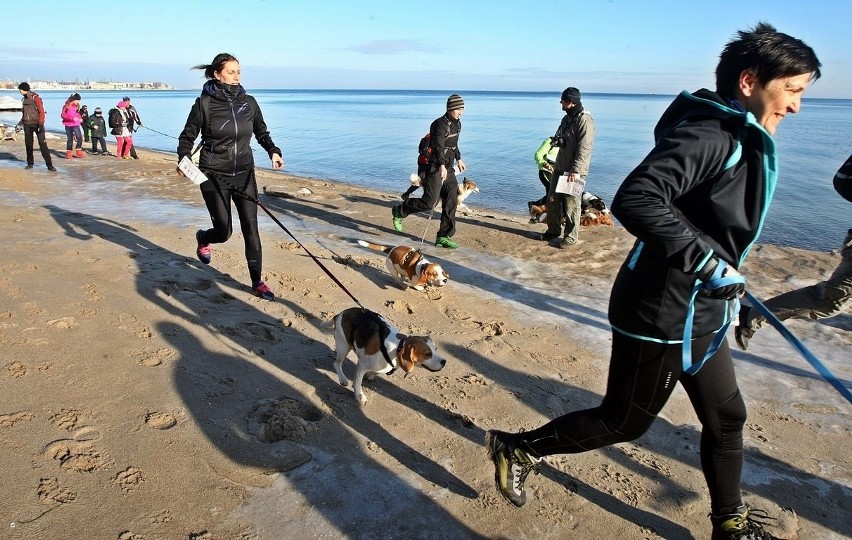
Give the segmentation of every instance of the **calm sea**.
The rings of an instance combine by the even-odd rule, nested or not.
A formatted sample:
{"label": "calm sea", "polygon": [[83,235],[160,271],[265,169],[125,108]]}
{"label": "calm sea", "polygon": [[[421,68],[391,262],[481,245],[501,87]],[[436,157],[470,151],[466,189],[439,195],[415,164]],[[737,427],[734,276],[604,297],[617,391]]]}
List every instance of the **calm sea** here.
{"label": "calm sea", "polygon": [[[250,92],[257,98],[276,144],[283,148],[287,173],[328,179],[399,193],[407,187],[409,174],[414,171],[418,143],[432,120],[444,113],[447,91],[377,91],[259,90]],[[780,181],[760,242],[825,251],[837,248],[852,223],[852,207],[835,193],[831,184],[835,171],[852,152],[852,100],[805,99],[801,113],[785,118],[776,137],[781,153]],[[461,92],[466,104],[460,147],[470,176],[482,189],[467,201],[469,205],[518,214],[526,213],[526,201],[543,196],[533,155],[542,140],[554,132],[562,116],[558,93],[522,92]],[[585,94],[584,103],[598,125],[587,189],[609,202],[623,179],[651,149],[653,127],[674,96],[607,94]],[[146,127],[133,136],[137,145],[172,152],[198,90],[144,92],[130,93]],[[48,111],[48,130],[62,131],[58,113],[69,92],[40,91]],[[106,111],[128,92],[83,92],[83,101],[92,112],[97,105]],[[20,117],[14,113],[1,113],[0,120],[16,122]],[[260,167],[270,165],[262,151],[255,155]],[[17,92],[1,92],[5,95],[18,96]]]}

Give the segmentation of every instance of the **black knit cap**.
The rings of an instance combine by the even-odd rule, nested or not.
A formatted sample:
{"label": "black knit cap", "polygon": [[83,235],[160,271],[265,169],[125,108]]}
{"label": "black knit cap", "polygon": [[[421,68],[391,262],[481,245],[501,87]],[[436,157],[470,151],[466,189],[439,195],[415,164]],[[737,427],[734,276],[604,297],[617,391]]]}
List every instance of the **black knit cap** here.
{"label": "black knit cap", "polygon": [[69,98],[70,101],[81,100],[81,97],[79,93],[73,93]]}
{"label": "black knit cap", "polygon": [[464,102],[461,96],[456,94],[452,94],[447,101],[447,111],[455,110],[464,108]]}
{"label": "black knit cap", "polygon": [[22,82],[18,85],[18,89],[21,90],[28,92],[30,91],[30,85],[26,82]]}
{"label": "black knit cap", "polygon": [[561,99],[563,101],[568,101],[574,103],[581,103],[581,94],[578,88],[572,87],[568,87],[562,92]]}

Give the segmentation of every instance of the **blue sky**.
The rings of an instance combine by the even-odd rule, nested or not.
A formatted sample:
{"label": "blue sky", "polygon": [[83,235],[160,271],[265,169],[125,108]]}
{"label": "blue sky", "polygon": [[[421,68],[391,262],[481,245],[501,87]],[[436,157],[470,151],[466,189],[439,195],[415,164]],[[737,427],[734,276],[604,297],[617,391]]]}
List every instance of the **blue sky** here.
{"label": "blue sky", "polygon": [[[609,0],[515,2],[495,0],[366,1],[185,0],[94,3],[45,0],[38,2],[4,2],[0,62],[0,79],[117,80],[163,81],[181,88],[198,88],[203,81],[200,72],[188,70],[193,65],[210,62],[217,52],[229,52],[240,58],[246,88],[334,88],[558,91],[570,84],[586,92],[626,92],[670,94],[714,85],[713,73],[720,50],[735,32],[763,20],[813,46],[823,64],[823,77],[807,92],[806,97],[852,98],[852,1],[836,0],[806,2],[782,0],[646,1]],[[117,34],[114,19],[121,5],[123,32]]]}

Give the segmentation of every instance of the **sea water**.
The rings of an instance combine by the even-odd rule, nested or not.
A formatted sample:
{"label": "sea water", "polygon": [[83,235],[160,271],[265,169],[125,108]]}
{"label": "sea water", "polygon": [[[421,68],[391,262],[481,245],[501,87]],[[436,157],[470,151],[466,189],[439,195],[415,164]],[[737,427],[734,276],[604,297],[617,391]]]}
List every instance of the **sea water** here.
{"label": "sea water", "polygon": [[[416,170],[417,144],[434,119],[444,114],[447,91],[302,90],[248,90],[256,98],[275,142],[283,149],[287,173],[334,180],[400,194],[408,185],[408,176]],[[800,114],[790,115],[782,122],[776,135],[780,156],[780,174],[775,196],[759,242],[824,251],[837,249],[852,221],[852,206],[837,195],[831,184],[836,170],[852,152],[852,100],[804,99]],[[469,206],[521,215],[526,212],[526,201],[540,198],[545,192],[538,179],[533,154],[545,137],[553,134],[562,117],[558,92],[510,92],[460,91],[466,102],[459,146],[468,170],[465,175],[476,181],[481,191],[465,201]],[[609,202],[624,178],[653,147],[653,127],[674,96],[589,93],[583,96],[583,104],[596,121],[596,135],[586,189]],[[83,91],[81,95],[91,114],[99,106],[105,115],[125,95],[130,95],[145,125],[133,138],[138,146],[172,153],[198,90],[140,92],[118,91]],[[48,130],[64,132],[58,113],[69,91],[39,91],[46,105]],[[264,151],[258,149],[255,155],[258,166],[270,167]],[[0,113],[0,121],[16,123],[20,113]],[[0,92],[17,97],[17,92]]]}

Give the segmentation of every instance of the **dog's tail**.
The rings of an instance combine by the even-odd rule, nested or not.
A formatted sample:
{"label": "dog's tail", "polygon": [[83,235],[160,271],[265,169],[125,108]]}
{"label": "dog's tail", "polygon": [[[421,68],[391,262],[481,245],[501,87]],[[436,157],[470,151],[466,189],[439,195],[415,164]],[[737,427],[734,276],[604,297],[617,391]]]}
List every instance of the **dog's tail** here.
{"label": "dog's tail", "polygon": [[412,186],[421,186],[421,180],[420,176],[416,173],[412,173],[409,178],[410,182]]}
{"label": "dog's tail", "polygon": [[358,240],[357,243],[363,247],[365,247],[369,249],[386,253],[388,253],[393,249],[390,247],[372,243],[362,240]]}

